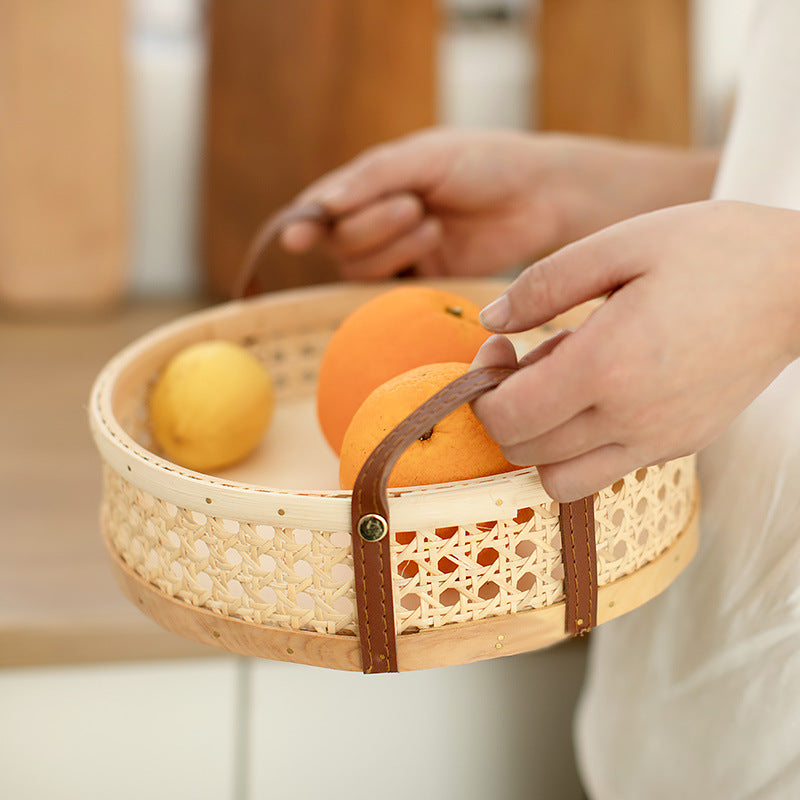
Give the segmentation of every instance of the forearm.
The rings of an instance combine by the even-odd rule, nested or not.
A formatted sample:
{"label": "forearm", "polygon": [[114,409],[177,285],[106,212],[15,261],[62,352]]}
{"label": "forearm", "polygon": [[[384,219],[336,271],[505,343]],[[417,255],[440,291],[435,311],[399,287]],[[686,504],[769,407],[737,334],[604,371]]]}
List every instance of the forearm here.
{"label": "forearm", "polygon": [[781,218],[781,234],[775,237],[778,248],[775,255],[775,263],[783,288],[782,294],[785,299],[783,306],[783,317],[777,315],[775,322],[778,327],[784,322],[787,333],[788,356],[793,360],[800,359],[800,210],[770,209],[776,216]]}
{"label": "forearm", "polygon": [[627,142],[610,139],[554,134],[548,135],[562,155],[554,168],[553,199],[560,211],[559,246],[573,241],[622,220],[654,210],[709,198],[719,161],[719,152],[715,149],[690,149],[651,144]]}

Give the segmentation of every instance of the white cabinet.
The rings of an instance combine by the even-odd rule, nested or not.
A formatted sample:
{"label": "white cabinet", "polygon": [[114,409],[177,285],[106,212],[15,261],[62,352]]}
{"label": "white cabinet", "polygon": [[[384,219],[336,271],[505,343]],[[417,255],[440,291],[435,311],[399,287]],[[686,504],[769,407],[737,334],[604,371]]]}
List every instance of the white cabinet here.
{"label": "white cabinet", "polygon": [[142,664],[0,670],[0,799],[5,800],[384,800],[487,800],[527,800],[534,797],[579,800],[583,797],[575,770],[571,738],[572,717],[584,670],[585,644],[573,642],[546,651],[456,667],[395,675],[367,676],[284,663],[228,657]]}
{"label": "white cabinet", "polygon": [[574,642],[545,651],[456,667],[422,672],[367,676],[280,663],[251,662],[249,742],[249,799],[276,798],[283,800],[400,800],[436,798],[443,800],[526,800],[539,797],[578,800],[583,797],[575,771],[571,739],[572,715],[583,675],[585,648],[582,643]]}
{"label": "white cabinet", "polygon": [[238,721],[238,661],[224,657],[207,660],[0,671],[0,798],[8,800],[234,800],[237,785]]}

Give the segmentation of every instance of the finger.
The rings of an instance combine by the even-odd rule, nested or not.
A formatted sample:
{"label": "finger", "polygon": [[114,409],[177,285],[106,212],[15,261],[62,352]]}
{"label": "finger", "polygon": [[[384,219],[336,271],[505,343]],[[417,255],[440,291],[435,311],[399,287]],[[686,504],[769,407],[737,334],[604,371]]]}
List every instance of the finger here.
{"label": "finger", "polygon": [[577,334],[560,336],[554,344],[544,343],[536,362],[521,368],[495,388],[473,402],[473,409],[491,437],[504,448],[514,446],[538,437],[563,424],[594,404],[595,400],[591,392],[593,372],[586,364],[586,347]]}
{"label": "finger", "polygon": [[531,365],[552,352],[571,332],[565,330],[559,332],[530,351],[518,361],[513,343],[505,337],[500,335],[493,335],[486,340],[477,353],[470,367],[470,371],[482,367],[497,366],[514,368]]}
{"label": "finger", "polygon": [[423,204],[416,195],[406,193],[389,196],[361,210],[341,218],[332,229],[320,223],[305,220],[292,223],[285,227],[280,236],[281,245],[289,252],[296,253],[307,252],[323,240],[327,231],[331,231],[329,236],[332,254],[341,257],[352,257],[378,247],[385,241],[389,241],[421,221],[425,212]]}
{"label": "finger", "polygon": [[418,277],[438,277],[447,275],[452,271],[448,267],[448,262],[444,257],[441,248],[437,248],[417,258],[414,265],[414,274]]}
{"label": "finger", "polygon": [[422,223],[375,253],[345,261],[342,265],[343,276],[350,279],[366,279],[387,278],[414,264],[417,260],[440,245],[442,232],[440,222],[434,218],[426,218]]}
{"label": "finger", "polygon": [[[325,224],[303,220],[286,225],[281,233],[279,241],[288,252],[295,253],[306,252],[316,246],[324,237],[328,229]],[[335,191],[335,187],[341,183],[343,179],[352,168],[352,164],[347,164],[331,171],[314,181],[295,197],[290,206],[301,207],[313,204],[321,204],[333,215],[333,211],[320,199]]]}
{"label": "finger", "polygon": [[498,335],[493,335],[486,340],[478,351],[470,366],[470,370],[486,367],[502,367],[517,368],[517,363],[516,351],[512,343],[505,337]]}
{"label": "finger", "polygon": [[356,258],[378,250],[419,225],[424,218],[425,208],[417,196],[405,193],[393,195],[371,204],[364,209],[342,218],[333,228],[330,239],[330,251],[341,260]]}
{"label": "finger", "polygon": [[521,466],[534,465],[541,466],[569,460],[580,456],[597,449],[609,443],[609,435],[602,425],[599,413],[595,408],[589,408],[558,427],[538,437],[519,444],[503,448],[503,454],[510,462]]}
{"label": "finger", "polygon": [[[369,149],[356,158],[324,175],[304,189],[295,199],[294,204],[320,203],[336,218],[352,213],[385,197],[397,194],[424,196],[442,181],[448,169],[448,150],[447,137],[438,136],[435,131],[415,134]],[[304,252],[317,245],[324,236],[324,226],[306,222],[287,226],[281,237],[282,245],[291,252]]]}
{"label": "finger", "polygon": [[530,366],[553,352],[553,350],[573,332],[566,329],[558,332],[548,339],[537,346],[522,357],[519,361],[519,367]]}
{"label": "finger", "polygon": [[304,205],[308,203],[321,203],[325,197],[337,194],[336,187],[342,184],[358,162],[358,158],[340,166],[324,174],[306,186],[295,198],[293,204],[298,205]]}
{"label": "finger", "polygon": [[300,221],[286,226],[280,236],[280,242],[284,249],[291,253],[303,253],[309,251],[319,243],[324,236],[325,231],[325,227],[321,224],[308,221]]}
{"label": "finger", "polygon": [[538,472],[546,492],[554,499],[560,502],[570,502],[592,494],[610,485],[630,472],[642,466],[628,448],[618,444],[608,444],[578,457],[557,463],[539,467]]}
{"label": "finger", "polygon": [[483,325],[496,332],[511,332],[527,330],[543,323],[583,302],[602,296],[641,274],[643,253],[646,246],[641,237],[632,237],[623,224],[606,229],[567,246],[528,267],[499,298],[482,310],[480,318]]}
{"label": "finger", "polygon": [[336,216],[348,213],[372,203],[382,197],[399,193],[411,193],[424,196],[442,180],[447,168],[447,142],[440,137],[427,135],[423,133],[402,138],[370,149],[351,162],[322,179],[303,193],[303,199],[320,202]]}

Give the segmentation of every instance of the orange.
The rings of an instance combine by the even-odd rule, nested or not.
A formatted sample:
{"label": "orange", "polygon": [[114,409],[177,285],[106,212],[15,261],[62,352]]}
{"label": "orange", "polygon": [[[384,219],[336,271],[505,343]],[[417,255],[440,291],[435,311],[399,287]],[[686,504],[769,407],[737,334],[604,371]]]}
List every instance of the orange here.
{"label": "orange", "polygon": [[471,362],[481,345],[491,335],[478,322],[479,306],[454,293],[424,286],[403,286],[385,292],[368,301],[349,315],[335,332],[324,353],[320,368],[317,399],[318,418],[325,437],[336,453],[340,451],[345,432],[354,414],[369,393],[387,380],[408,370],[425,364],[452,361]]}
{"label": "orange", "polygon": [[[436,424],[402,454],[390,474],[388,486],[413,486],[477,478],[518,469],[504,458],[499,447],[488,435],[468,404],[464,404]],[[469,364],[460,361],[427,365],[413,369],[391,379],[372,392],[356,412],[344,438],[340,459],[340,487],[351,490],[364,461],[380,441],[410,413],[439,390],[468,370]]]}

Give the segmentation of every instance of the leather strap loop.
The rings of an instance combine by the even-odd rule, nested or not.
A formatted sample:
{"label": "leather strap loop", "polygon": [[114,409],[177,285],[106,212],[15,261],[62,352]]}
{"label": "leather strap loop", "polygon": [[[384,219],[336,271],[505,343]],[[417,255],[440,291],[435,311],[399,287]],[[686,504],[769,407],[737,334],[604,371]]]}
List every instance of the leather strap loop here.
{"label": "leather strap loop", "polygon": [[583,635],[596,626],[597,614],[597,578],[594,509],[594,496],[588,496],[576,501],[560,504],[560,520],[566,603],[566,632],[572,636]]}
{"label": "leather strap loop", "polygon": [[514,370],[506,368],[487,368],[466,373],[439,391],[407,417],[384,438],[366,460],[354,484],[351,507],[355,582],[363,673],[397,672],[397,662],[393,597],[393,581],[391,561],[391,536],[385,535],[375,541],[366,540],[360,531],[362,520],[377,516],[388,524],[389,516],[386,485],[393,466],[407,447],[452,411],[496,386]]}
{"label": "leather strap loop", "polygon": [[254,236],[246,254],[231,292],[232,298],[239,299],[251,293],[253,280],[262,257],[273,240],[288,225],[301,221],[311,221],[326,225],[332,224],[333,218],[329,211],[322,205],[318,203],[309,203],[301,205],[289,205],[278,210],[263,223]]}
{"label": "leather strap loop", "polygon": [[[366,460],[354,484],[351,509],[355,583],[363,673],[393,672],[398,671],[391,557],[391,542],[386,484],[393,466],[407,447],[452,411],[496,386],[516,370],[508,368],[488,367],[468,372],[442,389],[413,412],[384,438]],[[565,564],[565,592],[567,596],[566,630],[570,633],[583,633],[596,624],[596,595],[597,589],[593,510],[593,497],[561,505],[562,553]],[[580,568],[573,569],[580,561]]]}

